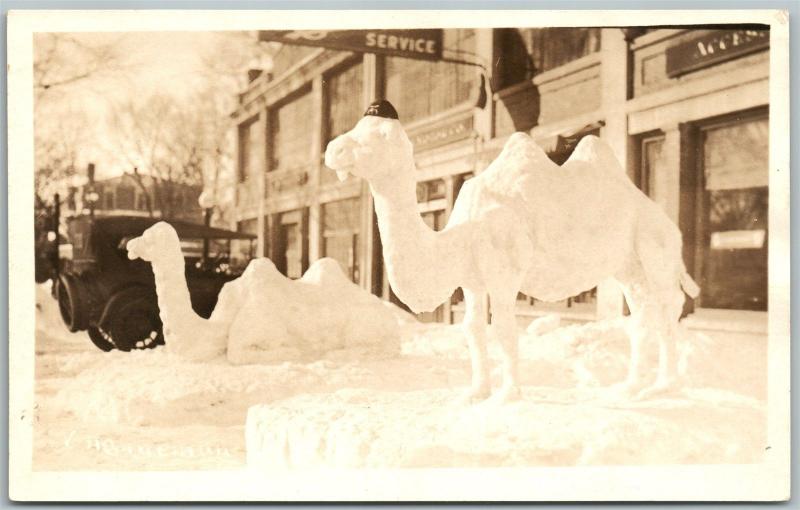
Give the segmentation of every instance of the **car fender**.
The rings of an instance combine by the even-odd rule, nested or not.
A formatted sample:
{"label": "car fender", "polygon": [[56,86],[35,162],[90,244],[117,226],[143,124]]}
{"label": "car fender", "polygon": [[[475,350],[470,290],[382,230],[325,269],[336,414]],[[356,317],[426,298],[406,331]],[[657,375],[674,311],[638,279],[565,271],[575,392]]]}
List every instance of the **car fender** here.
{"label": "car fender", "polygon": [[134,285],[120,290],[113,294],[104,307],[102,314],[98,322],[98,326],[102,329],[104,325],[113,313],[115,309],[126,303],[134,301],[143,301],[147,306],[152,307],[157,315],[159,311],[155,295],[151,289],[144,286]]}

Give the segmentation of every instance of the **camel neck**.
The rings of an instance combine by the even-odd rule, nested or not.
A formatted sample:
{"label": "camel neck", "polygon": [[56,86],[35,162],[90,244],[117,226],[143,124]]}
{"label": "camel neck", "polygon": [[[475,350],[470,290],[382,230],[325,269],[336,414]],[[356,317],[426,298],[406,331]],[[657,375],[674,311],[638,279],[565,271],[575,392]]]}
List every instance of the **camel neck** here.
{"label": "camel neck", "polygon": [[416,199],[416,184],[410,171],[394,176],[393,182],[370,183],[375,204],[388,278],[394,292],[401,300],[415,312],[429,311],[434,309],[452,294],[455,288],[451,272],[441,264],[450,264],[450,247],[441,234],[434,231],[427,226],[420,216]]}
{"label": "camel neck", "polygon": [[374,199],[379,228],[382,238],[398,244],[398,252],[413,251],[419,253],[419,249],[428,248],[427,243],[433,243],[435,239],[435,233],[423,220],[419,212],[416,196],[416,183],[412,177],[406,176],[393,182],[376,185],[371,183],[371,189]]}
{"label": "camel neck", "polygon": [[172,249],[168,249],[169,253],[164,253],[160,256],[158,261],[151,262],[154,276],[160,313],[164,326],[168,328],[169,322],[174,322],[187,314],[194,314],[191,307],[191,301],[185,273],[185,263],[179,245]]}

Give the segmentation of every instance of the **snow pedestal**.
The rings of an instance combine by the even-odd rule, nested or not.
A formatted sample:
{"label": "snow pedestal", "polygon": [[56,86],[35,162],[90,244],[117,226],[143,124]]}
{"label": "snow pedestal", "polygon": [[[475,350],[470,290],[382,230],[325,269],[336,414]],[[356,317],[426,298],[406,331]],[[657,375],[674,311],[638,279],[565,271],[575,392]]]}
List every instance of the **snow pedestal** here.
{"label": "snow pedestal", "polygon": [[471,406],[453,403],[458,393],[448,390],[385,392],[370,390],[341,390],[332,394],[304,395],[271,404],[250,407],[246,425],[247,462],[250,468],[271,470],[324,467],[343,468],[550,466],[618,464],[744,463],[757,461],[763,453],[766,439],[763,433],[764,408],[757,401],[718,390],[693,390],[675,397],[643,402],[623,401],[607,390],[539,388],[523,388],[523,401],[502,405],[489,402]]}

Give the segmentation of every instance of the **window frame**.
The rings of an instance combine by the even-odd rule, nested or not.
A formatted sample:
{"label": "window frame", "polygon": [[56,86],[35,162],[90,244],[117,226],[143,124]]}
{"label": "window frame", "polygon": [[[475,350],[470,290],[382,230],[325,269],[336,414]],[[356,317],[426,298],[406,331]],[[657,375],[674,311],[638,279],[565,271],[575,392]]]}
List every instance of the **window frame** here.
{"label": "window frame", "polygon": [[[238,148],[237,161],[238,170],[237,175],[237,181],[240,185],[246,182],[250,174],[250,168],[252,164],[249,157],[250,151],[250,129],[254,129],[260,116],[256,114],[239,123],[237,132],[238,136],[237,150]],[[243,136],[246,132],[247,136]]]}
{"label": "window frame", "polygon": [[[708,231],[707,202],[705,188],[706,182],[704,158],[706,133],[711,130],[763,120],[769,120],[769,112],[768,107],[759,107],[750,110],[735,112],[712,118],[706,119],[692,123],[693,138],[693,160],[691,164],[691,170],[694,174],[694,184],[693,201],[694,217],[691,223],[695,234],[690,238],[693,244],[691,251],[693,259],[691,273],[693,278],[699,283],[702,279],[705,261],[704,252],[704,235]],[[713,313],[722,312],[736,312],[767,313],[769,309],[769,299],[765,310],[732,309],[703,306],[702,294],[693,300],[692,312],[708,311]],[[767,266],[767,284],[769,285],[768,277],[769,271]],[[769,212],[769,199],[766,206]],[[768,139],[768,153],[769,151],[769,137]]]}
{"label": "window frame", "polygon": [[[280,126],[277,121],[280,110],[285,107],[299,100],[304,99],[311,101],[311,110],[313,113],[314,107],[314,100],[312,83],[308,81],[283,98],[278,102],[270,106],[267,111],[267,126],[266,147],[267,149],[265,170],[267,174],[273,173],[294,172],[304,168],[307,173],[314,161],[309,151],[308,160],[305,166],[300,165],[291,167],[280,168],[280,161],[276,159],[276,126]],[[309,118],[310,123],[308,132],[312,133],[314,128],[313,121]]]}
{"label": "window frame", "polygon": [[[323,152],[327,145],[332,139],[330,124],[330,112],[332,104],[330,94],[330,80],[348,71],[357,66],[361,65],[362,97],[364,88],[364,60],[362,55],[355,55],[325,72],[322,77],[323,81],[323,111],[321,145]],[[363,105],[364,100],[361,96],[358,103]]]}
{"label": "window frame", "polygon": [[[378,81],[382,95],[394,103],[398,110],[400,118],[407,130],[413,130],[422,125],[426,125],[439,119],[447,117],[457,112],[471,108],[477,89],[479,72],[477,67],[450,62],[415,60],[404,59],[403,57],[384,57],[380,59]],[[472,79],[474,86],[466,98],[440,110],[435,110],[430,104],[423,115],[415,118],[409,117],[407,111],[404,116],[405,105],[396,98],[389,98],[389,74],[390,59],[397,59],[402,62],[408,60],[413,65],[425,66],[430,71],[435,66],[453,66],[454,71],[473,73]],[[472,30],[473,32],[470,36],[474,45],[472,50],[463,50],[459,47],[453,48],[444,48],[444,53],[466,51],[470,53],[477,53],[478,33],[476,28],[463,27],[459,28],[445,29],[454,31],[461,30]],[[465,39],[463,35],[458,37],[457,42],[459,43]],[[452,85],[458,87],[457,77]]]}
{"label": "window frame", "polygon": [[654,131],[637,137],[637,158],[638,164],[636,168],[635,183],[643,193],[652,199],[653,195],[653,175],[651,166],[647,163],[647,156],[646,145],[652,143],[666,143],[666,134],[661,131]]}
{"label": "window frame", "polygon": [[[320,252],[322,257],[330,257],[327,251],[327,240],[331,238],[344,237],[350,237],[351,253],[351,257],[347,269],[349,279],[355,283],[358,283],[361,276],[362,267],[364,263],[361,259],[360,247],[362,231],[362,222],[361,213],[363,204],[361,195],[356,195],[329,200],[320,204],[320,222],[321,228],[319,229],[320,243]],[[350,228],[337,228],[331,229],[326,226],[328,212],[325,207],[336,203],[352,201],[356,204],[355,210],[357,214],[355,224]]]}

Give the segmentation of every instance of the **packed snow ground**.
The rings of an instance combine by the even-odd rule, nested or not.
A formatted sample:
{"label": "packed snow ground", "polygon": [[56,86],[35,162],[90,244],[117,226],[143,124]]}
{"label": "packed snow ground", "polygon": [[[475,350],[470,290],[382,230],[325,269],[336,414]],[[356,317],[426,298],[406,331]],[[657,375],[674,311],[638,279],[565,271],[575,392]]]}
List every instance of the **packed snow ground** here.
{"label": "packed snow ground", "polygon": [[[759,459],[765,443],[765,345],[727,342],[686,332],[680,349],[686,390],[643,401],[626,400],[606,387],[625,378],[628,345],[623,320],[559,327],[555,316],[536,320],[521,337],[520,347],[523,400],[503,406],[488,402],[476,405],[458,404],[458,398],[469,383],[469,359],[465,341],[458,326],[411,324],[403,327],[401,354],[397,357],[364,359],[359,353],[334,352],[319,360],[233,367],[222,358],[206,363],[186,362],[159,349],[126,353],[97,351],[84,334],[68,334],[58,320],[56,305],[43,286],[37,292],[37,420],[34,439],[34,468],[43,470],[80,469],[140,470],[241,468],[245,466],[275,468],[317,466],[351,467],[470,466],[751,462]],[[492,341],[490,355],[497,366],[499,351]],[[494,370],[494,385],[500,383],[500,370]]]}

